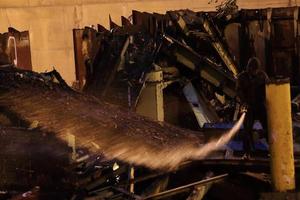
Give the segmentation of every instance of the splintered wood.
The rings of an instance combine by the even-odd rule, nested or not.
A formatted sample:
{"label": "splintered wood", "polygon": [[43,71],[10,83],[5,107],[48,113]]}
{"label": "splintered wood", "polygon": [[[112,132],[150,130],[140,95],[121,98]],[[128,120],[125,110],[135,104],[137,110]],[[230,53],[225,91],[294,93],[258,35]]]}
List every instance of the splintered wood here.
{"label": "splintered wood", "polygon": [[244,114],[233,129],[216,140],[204,144],[204,140],[203,133],[181,129],[166,123],[159,123],[138,115],[131,111],[126,110],[114,105],[109,104],[90,96],[75,92],[58,83],[48,80],[42,75],[33,72],[23,71],[9,68],[4,68],[0,70],[0,106],[4,108],[8,112],[12,113],[30,124],[33,122],[38,122],[38,127],[42,130],[53,134],[61,141],[68,143],[70,134],[75,137],[76,146],[87,149],[92,153],[102,153],[109,159],[116,159],[136,165],[142,165],[154,169],[170,170],[176,168],[181,162],[192,159],[202,159],[211,152],[221,147],[225,144],[233,137],[240,127],[244,118]]}

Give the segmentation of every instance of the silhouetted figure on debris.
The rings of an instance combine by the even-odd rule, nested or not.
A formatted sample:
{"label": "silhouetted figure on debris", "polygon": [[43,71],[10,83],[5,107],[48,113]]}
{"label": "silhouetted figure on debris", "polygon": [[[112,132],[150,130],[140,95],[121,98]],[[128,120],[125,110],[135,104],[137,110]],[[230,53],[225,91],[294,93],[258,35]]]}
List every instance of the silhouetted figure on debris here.
{"label": "silhouetted figure on debris", "polygon": [[252,131],[255,120],[259,120],[263,128],[267,140],[267,120],[265,104],[265,85],[267,78],[266,73],[260,69],[260,62],[255,56],[249,59],[245,72],[244,71],[238,75],[237,84],[237,89],[238,101],[240,102],[242,109],[247,110],[246,117],[244,122],[243,145],[245,153],[245,157],[248,158],[250,154],[251,150],[254,150],[254,144]]}

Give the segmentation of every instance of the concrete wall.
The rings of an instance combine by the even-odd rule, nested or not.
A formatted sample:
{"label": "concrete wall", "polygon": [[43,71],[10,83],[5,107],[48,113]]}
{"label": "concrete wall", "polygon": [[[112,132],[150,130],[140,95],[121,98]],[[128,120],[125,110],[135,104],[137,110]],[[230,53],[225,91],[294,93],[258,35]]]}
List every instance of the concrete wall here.
{"label": "concrete wall", "polygon": [[[0,32],[7,32],[7,27],[11,26],[19,30],[29,30],[30,34],[33,71],[43,71],[50,70],[54,67],[61,73],[68,83],[72,83],[75,79],[75,68],[73,46],[72,29],[84,27],[86,25],[95,25],[99,23],[106,26],[108,25],[108,16],[110,14],[115,22],[120,23],[120,16],[122,15],[127,17],[131,15],[131,10],[134,9],[142,11],[155,12],[163,13],[167,10],[171,10],[187,8],[198,11],[201,10],[213,10],[217,4],[214,0],[212,4],[208,4],[208,0],[0,0]],[[294,6],[298,5],[297,0],[238,0],[238,4],[240,8],[256,8],[277,7]]]}

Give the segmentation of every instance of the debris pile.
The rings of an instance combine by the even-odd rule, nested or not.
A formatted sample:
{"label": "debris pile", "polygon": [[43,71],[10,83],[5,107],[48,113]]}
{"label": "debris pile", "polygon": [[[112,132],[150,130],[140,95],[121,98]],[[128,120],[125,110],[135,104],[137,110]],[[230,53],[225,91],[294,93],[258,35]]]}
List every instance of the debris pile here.
{"label": "debris pile", "polygon": [[[291,22],[298,19],[299,13],[290,8],[283,9],[237,10],[236,0],[228,0],[217,8],[217,12],[195,12],[188,10],[170,11],[164,14],[133,11],[130,20],[122,16],[122,27],[110,20],[109,30],[98,24],[97,31],[93,28],[77,29],[73,30],[77,81],[74,86],[79,92],[70,88],[56,71],[41,74],[12,67],[0,67],[0,135],[3,148],[0,157],[4,161],[0,167],[1,178],[0,187],[9,190],[30,191],[22,195],[57,191],[61,194],[49,199],[66,199],[73,194],[72,199],[83,199],[88,196],[97,199],[147,199],[169,197],[179,194],[179,199],[193,199],[212,191],[209,195],[214,199],[227,198],[230,193],[245,194],[236,192],[236,188],[248,189],[253,197],[259,192],[270,190],[268,180],[256,180],[261,176],[251,173],[236,176],[256,177],[254,181],[243,178],[246,184],[250,182],[257,187],[241,186],[241,179],[235,185],[226,195],[218,190],[227,184],[218,183],[228,177],[228,173],[263,167],[263,172],[268,172],[268,159],[241,160],[237,155],[233,160],[227,159],[233,152],[225,150],[218,160],[202,160],[194,169],[192,164],[223,146],[234,137],[244,120],[244,115],[238,116],[239,106],[236,100],[236,77],[244,68],[248,59],[255,55],[262,61],[264,70],[271,76],[281,75],[290,77],[294,86],[300,82],[295,77],[300,73],[290,73],[298,67],[298,45],[294,45],[299,38],[291,28]],[[18,34],[25,38],[23,34],[11,29],[9,34],[0,35],[0,64],[20,63],[17,46]],[[230,131],[211,139],[205,128],[223,122]],[[299,97],[295,91],[293,105],[295,112],[299,110]],[[169,123],[182,127],[197,130],[193,131],[176,127]],[[139,185],[133,194],[135,184]],[[148,117],[139,116],[135,111]],[[288,51],[281,52],[283,47]],[[228,124],[237,121],[236,125]],[[13,39],[17,42],[12,46]],[[8,38],[14,34],[14,39]],[[215,133],[216,129],[209,130]],[[258,31],[260,37],[256,37]],[[26,148],[27,152],[21,151]],[[10,53],[6,54],[8,48]]]}
{"label": "debris pile", "polygon": [[[157,14],[141,13],[137,11],[133,11],[132,20],[134,24],[122,17],[123,26],[121,27],[110,21],[110,31],[99,25],[98,31],[88,27],[83,30],[74,30],[75,34],[75,51],[77,63],[77,78],[84,91],[105,99],[106,101],[132,108],[136,106],[143,89],[150,82],[148,74],[155,71],[162,71],[163,75],[162,80],[166,87],[178,84],[181,86],[176,90],[182,90],[191,80],[203,97],[206,96],[205,101],[208,102],[215,99],[215,93],[226,96],[226,100],[223,105],[219,104],[218,114],[225,113],[224,110],[232,109],[232,101],[235,97],[235,77],[238,72],[238,68],[231,55],[226,45],[218,31],[212,17],[204,13],[195,13],[189,10],[184,10],[180,11],[170,11],[165,15]],[[220,116],[229,121],[233,120],[233,113],[229,112],[226,116]],[[209,103],[206,103],[205,107],[210,107]],[[82,35],[81,39],[78,35]]]}
{"label": "debris pile", "polygon": [[208,143],[203,146],[204,140],[204,135],[200,132],[195,132],[181,129],[166,123],[158,123],[121,108],[86,95],[72,91],[65,83],[56,83],[51,80],[44,79],[44,74],[41,75],[33,72],[16,70],[11,68],[2,68],[0,71],[0,86],[1,90],[0,101],[1,107],[5,109],[7,113],[13,114],[26,123],[31,124],[36,122],[35,128],[39,127],[41,130],[52,133],[62,141],[68,142],[70,137],[74,137],[78,146],[86,149],[93,153],[104,153],[107,158],[116,159],[137,165],[143,165],[155,169],[174,169],[182,162],[188,159],[201,159],[211,152],[221,147],[229,141],[231,137],[235,135],[242,123],[243,117],[241,119],[233,130],[219,139]]}
{"label": "debris pile", "polygon": [[[121,107],[106,103],[91,96],[76,92],[67,86],[56,71],[43,74],[21,70],[12,67],[0,69],[0,106],[3,114],[7,116],[12,122],[21,124],[29,129],[13,129],[1,128],[1,142],[7,143],[3,146],[1,157],[13,165],[31,169],[34,175],[49,177],[46,172],[40,169],[49,169],[42,166],[45,162],[34,162],[45,157],[54,159],[52,167],[48,172],[57,174],[61,170],[60,177],[67,177],[64,182],[66,187],[72,185],[67,174],[66,170],[71,168],[66,163],[70,154],[69,146],[76,143],[76,162],[82,163],[80,160],[84,161],[82,171],[80,165],[76,164],[78,172],[83,173],[86,181],[94,180],[100,170],[96,166],[101,166],[101,171],[105,170],[105,164],[99,160],[102,154],[107,159],[132,164],[136,166],[144,166],[151,169],[158,169],[165,171],[177,169],[183,161],[201,159],[226,144],[238,131],[243,121],[244,115],[232,130],[221,137],[204,144],[205,140],[203,133],[181,129],[166,123],[158,123],[138,115]],[[24,154],[24,146],[30,144],[33,153]],[[30,181],[37,180],[29,185],[36,183],[41,184],[38,178],[30,177]],[[10,169],[5,174],[15,176],[15,170]],[[78,149],[85,152],[82,157],[78,156]],[[16,186],[5,181],[2,186]],[[30,163],[39,163],[41,165],[25,166]],[[4,165],[2,169],[9,169],[10,165]],[[104,174],[104,182],[110,179]],[[19,159],[17,164],[11,156]],[[7,177],[14,183],[14,177]],[[109,168],[113,165],[109,164]]]}
{"label": "debris pile", "polygon": [[[168,98],[173,95],[181,98],[178,108],[185,106],[182,101],[190,105],[190,112],[199,129],[204,123],[231,122],[237,119],[236,110],[235,92],[236,78],[237,74],[244,70],[249,58],[256,56],[262,64],[262,69],[271,77],[279,76],[290,77],[292,85],[298,85],[299,65],[297,61],[299,57],[299,45],[294,45],[297,38],[291,25],[298,19],[296,9],[290,8],[259,9],[247,10],[237,10],[236,1],[228,0],[218,7],[217,12],[194,12],[190,10],[169,11],[165,14],[152,13],[133,11],[129,20],[122,16],[122,26],[118,25],[110,19],[110,25],[109,30],[100,25],[96,29],[88,27],[84,29],[74,29],[76,72],[78,83],[77,88],[104,99],[108,102],[121,105],[139,111],[138,105],[145,88],[155,83],[160,82],[166,100],[164,104],[167,115],[172,108]],[[196,91],[195,95],[199,97],[198,101],[189,101],[188,96],[192,93],[186,94],[184,88],[191,84]],[[199,120],[195,110],[200,110],[204,107],[208,109],[205,111],[207,120]],[[154,73],[162,71],[161,79],[153,79]],[[183,126],[180,122],[182,117],[172,124]],[[290,49],[284,52],[278,52],[281,48]],[[165,117],[168,122],[173,123],[169,118]],[[287,36],[282,36],[281,32],[285,32]],[[198,129],[194,127],[187,126],[187,128]],[[281,66],[288,66],[284,70]]]}

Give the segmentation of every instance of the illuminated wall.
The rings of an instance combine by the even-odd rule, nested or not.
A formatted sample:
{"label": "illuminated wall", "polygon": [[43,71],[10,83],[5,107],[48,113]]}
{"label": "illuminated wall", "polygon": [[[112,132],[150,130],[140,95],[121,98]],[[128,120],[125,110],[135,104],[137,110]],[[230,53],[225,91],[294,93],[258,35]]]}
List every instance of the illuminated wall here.
{"label": "illuminated wall", "polygon": [[[85,26],[99,23],[108,26],[108,16],[110,14],[115,22],[120,23],[120,16],[130,16],[132,9],[143,11],[155,12],[159,12],[163,13],[167,10],[171,10],[187,8],[197,11],[202,10],[214,10],[216,5],[213,0],[211,4],[207,4],[209,0],[0,0],[0,32],[7,32],[7,27],[11,26],[19,30],[30,30],[31,47],[33,70],[38,71],[43,71],[50,70],[54,67],[61,73],[68,83],[72,83],[75,78],[75,69],[72,32],[72,28],[80,28]],[[239,0],[238,4],[240,8],[259,8],[289,6],[299,5],[297,0]]]}

